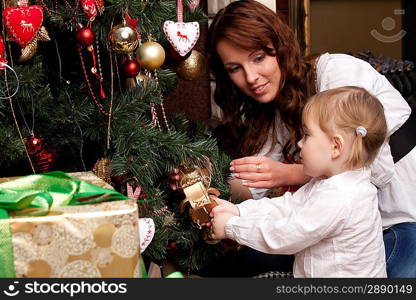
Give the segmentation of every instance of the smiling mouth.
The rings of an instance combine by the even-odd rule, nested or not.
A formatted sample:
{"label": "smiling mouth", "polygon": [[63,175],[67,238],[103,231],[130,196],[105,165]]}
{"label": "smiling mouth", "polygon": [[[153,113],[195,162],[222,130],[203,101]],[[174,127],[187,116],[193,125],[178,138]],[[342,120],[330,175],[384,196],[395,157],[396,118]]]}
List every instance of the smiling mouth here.
{"label": "smiling mouth", "polygon": [[269,82],[266,83],[256,88],[252,89],[252,92],[256,95],[260,95],[265,93],[267,86],[268,88]]}

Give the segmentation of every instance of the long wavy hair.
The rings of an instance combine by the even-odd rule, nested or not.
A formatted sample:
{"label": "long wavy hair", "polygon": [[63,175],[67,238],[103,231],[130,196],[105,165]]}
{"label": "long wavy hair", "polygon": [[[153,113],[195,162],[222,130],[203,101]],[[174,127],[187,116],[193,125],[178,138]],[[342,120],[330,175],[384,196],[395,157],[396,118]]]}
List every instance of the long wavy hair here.
{"label": "long wavy hair", "polygon": [[[237,152],[231,153],[235,156],[244,156],[256,154],[263,148],[271,133],[272,139],[270,151],[277,144],[276,125],[276,114],[280,113],[281,119],[288,130],[290,137],[283,149],[283,155],[287,161],[293,162],[292,158],[299,150],[296,144],[302,137],[301,117],[303,108],[308,98],[315,93],[315,81],[314,60],[303,57],[298,43],[292,31],[284,22],[282,17],[257,1],[248,0],[233,2],[218,12],[209,29],[207,40],[208,57],[211,70],[216,80],[214,99],[223,112],[222,126],[228,134],[227,138],[233,147],[237,146]],[[275,100],[265,104],[259,103],[250,97],[242,93],[232,82],[217,52],[217,45],[220,40],[226,40],[243,49],[252,51],[262,49],[267,55],[276,56],[282,75],[278,94]],[[271,43],[274,49],[269,48]]]}

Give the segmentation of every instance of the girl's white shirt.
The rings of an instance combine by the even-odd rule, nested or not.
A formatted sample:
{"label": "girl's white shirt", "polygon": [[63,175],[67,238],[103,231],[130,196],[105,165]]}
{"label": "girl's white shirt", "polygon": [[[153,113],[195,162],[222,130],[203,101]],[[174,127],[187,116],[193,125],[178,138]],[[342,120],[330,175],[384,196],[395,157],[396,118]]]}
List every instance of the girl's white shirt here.
{"label": "girl's white shirt", "polygon": [[[321,92],[326,90],[344,86],[356,86],[364,88],[379,99],[384,108],[388,129],[388,136],[392,135],[409,117],[411,110],[408,104],[398,91],[393,87],[387,79],[366,62],[352,56],[344,54],[331,54],[327,53],[320,56],[317,62],[317,91]],[[416,148],[412,149],[407,155],[394,164],[389,144],[385,142],[371,167],[371,182],[378,188],[379,204],[383,225],[386,228],[399,223],[416,221]],[[257,156],[268,156],[277,161],[283,161],[282,149],[288,139],[288,132],[278,116],[276,120],[277,127],[278,143],[270,152],[270,139]],[[250,188],[253,198],[258,199],[263,197],[268,193],[269,189],[262,189]]]}
{"label": "girl's white shirt", "polygon": [[287,192],[283,196],[275,198],[264,198],[257,200],[248,200],[237,205],[241,216],[234,216],[226,223],[226,233],[227,237],[235,240],[239,243],[263,252],[274,254],[295,254],[294,277],[386,277],[385,253],[382,232],[381,218],[378,209],[377,188],[370,182],[371,170],[363,168],[358,170],[348,171],[323,180],[313,179],[293,194]]}

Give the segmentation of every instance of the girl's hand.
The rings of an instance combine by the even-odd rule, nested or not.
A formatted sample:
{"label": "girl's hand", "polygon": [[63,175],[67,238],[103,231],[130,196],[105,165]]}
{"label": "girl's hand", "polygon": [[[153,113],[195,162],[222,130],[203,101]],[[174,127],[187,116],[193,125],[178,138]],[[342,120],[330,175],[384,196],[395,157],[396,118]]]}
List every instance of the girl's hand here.
{"label": "girl's hand", "polygon": [[228,201],[220,199],[214,196],[211,196],[211,198],[215,200],[218,205],[213,208],[210,214],[211,218],[215,216],[215,214],[222,213],[228,213],[233,215],[234,216],[239,216],[240,214],[238,207],[234,204]]}
{"label": "girl's hand", "polygon": [[[215,216],[215,214],[224,213],[228,213],[234,216],[238,216],[240,215],[238,207],[234,204],[228,201],[221,199],[218,198],[214,196],[210,196],[211,198],[215,200],[218,205],[213,208],[210,213],[211,218]],[[201,226],[208,226],[208,227],[212,226],[212,222],[202,223]]]}
{"label": "girl's hand", "polygon": [[222,212],[218,213],[214,213],[214,217],[212,221],[212,232],[213,230],[212,237],[214,239],[224,239],[226,238],[225,227],[230,218],[232,218],[234,215],[230,213],[226,212]]}
{"label": "girl's hand", "polygon": [[275,161],[268,157],[260,156],[250,156],[234,160],[231,163],[230,171],[233,172],[235,177],[242,180],[247,180],[247,182],[243,182],[242,184],[248,187],[257,188],[272,188],[279,187],[283,185],[287,185],[288,167],[290,165]]}

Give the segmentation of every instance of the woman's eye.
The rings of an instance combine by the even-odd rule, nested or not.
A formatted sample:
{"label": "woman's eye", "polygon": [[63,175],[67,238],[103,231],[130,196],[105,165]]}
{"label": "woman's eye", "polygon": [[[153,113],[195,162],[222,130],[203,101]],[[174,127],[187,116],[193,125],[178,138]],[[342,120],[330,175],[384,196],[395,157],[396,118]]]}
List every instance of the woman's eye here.
{"label": "woman's eye", "polygon": [[234,72],[238,71],[239,67],[237,66],[233,67],[231,67],[227,68],[227,72],[230,73],[236,73]]}
{"label": "woman's eye", "polygon": [[255,56],[254,61],[257,62],[262,62],[265,58],[265,54],[263,53],[264,54],[259,54]]}

